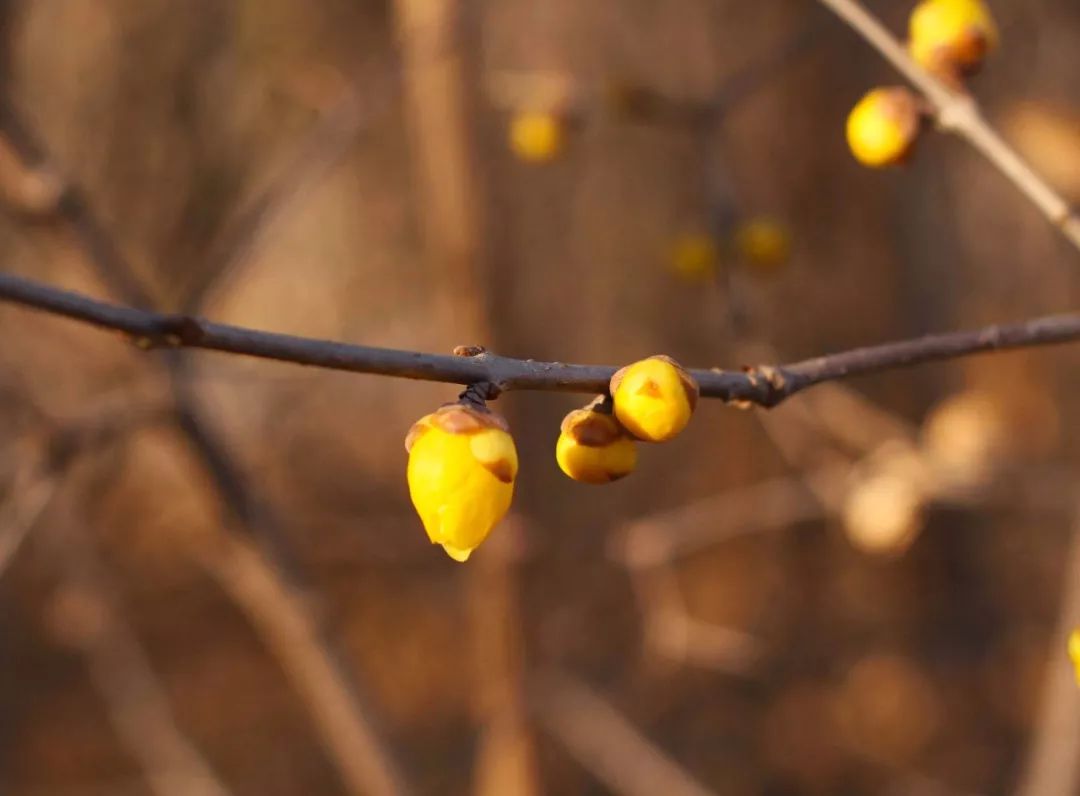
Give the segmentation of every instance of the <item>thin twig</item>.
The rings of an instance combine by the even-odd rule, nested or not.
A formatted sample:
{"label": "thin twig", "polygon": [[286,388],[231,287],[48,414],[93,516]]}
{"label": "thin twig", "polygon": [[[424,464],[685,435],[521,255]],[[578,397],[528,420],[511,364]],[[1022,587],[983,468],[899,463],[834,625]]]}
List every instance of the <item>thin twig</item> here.
{"label": "thin twig", "polygon": [[312,713],[317,730],[338,767],[350,793],[387,796],[406,792],[402,778],[388,756],[365,711],[358,707],[354,685],[344,673],[348,670],[327,645],[324,631],[309,603],[309,596],[298,591],[273,568],[262,551],[243,538],[235,535],[222,535],[219,545],[208,551],[202,564],[244,613],[285,670]]}
{"label": "thin twig", "polygon": [[698,620],[690,614],[673,562],[666,561],[652,567],[629,567],[628,572],[642,615],[642,641],[646,651],[678,664],[689,664],[745,678],[760,672],[764,649],[761,640],[746,632]]}
{"label": "thin twig", "polygon": [[682,507],[648,516],[627,524],[621,533],[612,538],[610,556],[633,568],[654,567],[672,559],[690,554],[742,535],[789,528],[796,524],[820,519],[828,515],[831,506],[836,505],[849,468],[846,464],[827,466],[798,477],[778,477],[704,498]]}
{"label": "thin twig", "polygon": [[579,763],[614,792],[628,796],[710,796],[714,793],[643,736],[625,717],[587,685],[565,672],[552,672],[536,676],[532,693],[533,711],[552,734]]}
{"label": "thin twig", "polygon": [[[176,724],[166,691],[155,674],[143,649],[123,617],[93,540],[84,528],[74,528],[71,509],[62,502],[61,516],[38,541],[49,546],[50,559],[56,563],[65,581],[58,598],[70,597],[79,601],[78,617],[65,623],[68,638],[84,653],[92,681],[106,702],[109,717],[121,740],[140,765],[150,789],[158,796],[227,796],[230,792],[208,763]],[[27,465],[28,478],[17,478],[10,501],[11,507],[0,518],[0,538],[25,537],[69,480],[72,468],[91,450],[99,450],[123,437],[129,430],[158,414],[130,411],[120,415],[109,411],[84,423],[54,430],[42,446],[44,452]]]}
{"label": "thin twig", "polygon": [[3,575],[44,512],[48,509],[59,487],[60,480],[54,469],[34,463],[18,472],[11,487],[11,495],[0,508],[0,577]]}
{"label": "thin twig", "polygon": [[[0,299],[128,334],[141,349],[161,347],[205,349],[338,370],[467,385],[486,382],[502,389],[604,393],[616,367],[516,359],[483,352],[473,356],[452,356],[363,346],[280,334],[221,324],[186,315],[170,315],[111,304],[9,274],[0,274]],[[1038,318],[1014,324],[993,325],[974,330],[940,334],[862,348],[779,366],[758,366],[744,371],[692,370],[703,396],[770,407],[813,385],[837,379],[985,352],[1080,341],[1080,312]]]}
{"label": "thin twig", "polygon": [[113,238],[98,218],[82,189],[68,180],[55,166],[37,131],[25,120],[8,97],[0,95],[0,134],[28,168],[47,172],[60,183],[54,215],[67,224],[91,264],[109,287],[131,304],[143,307],[154,306],[153,298],[143,286]]}
{"label": "thin twig", "polygon": [[1058,617],[1051,639],[1047,669],[1035,729],[1017,793],[1021,796],[1051,796],[1076,792],[1080,777],[1080,697],[1073,668],[1066,654],[1066,642],[1070,632],[1080,624],[1080,503],[1074,513],[1072,534],[1063,574],[1062,594]]}
{"label": "thin twig", "polygon": [[262,237],[295,201],[316,184],[346,156],[357,139],[388,106],[388,95],[362,101],[358,89],[350,85],[335,105],[324,112],[298,147],[290,162],[270,186],[239,212],[214,243],[207,257],[209,261],[187,293],[183,305],[183,310],[191,312],[204,305],[211,291],[221,292],[224,283],[232,280],[234,272],[248,260]]}
{"label": "thin twig", "polygon": [[[172,368],[175,403],[175,421],[213,481],[229,516],[225,528],[244,532],[222,534],[219,545],[202,561],[229,597],[241,608],[300,693],[324,742],[350,793],[389,795],[409,793],[405,778],[389,748],[380,736],[376,719],[337,639],[301,567],[293,555],[277,517],[255,493],[222,440],[202,417],[190,388],[183,361],[176,360]],[[259,546],[251,545],[245,535],[256,539]]]}
{"label": "thin twig", "polygon": [[[408,792],[406,780],[387,745],[379,738],[355,678],[310,593],[302,586],[298,568],[267,508],[254,495],[224,443],[208,429],[191,396],[183,360],[175,354],[162,363],[174,394],[176,426],[193,447],[233,522],[226,523],[225,531],[241,531],[260,540],[266,579],[285,600],[294,600],[291,611],[302,618],[309,633],[294,638],[313,645],[311,649],[296,651],[268,644],[291,676],[327,743],[326,747],[352,793],[395,794]],[[55,215],[67,225],[92,266],[109,288],[132,304],[150,307],[155,304],[107,228],[100,222],[87,199],[72,184],[67,185]],[[10,104],[0,99],[0,135],[4,135],[28,165],[52,169],[46,147]],[[318,661],[316,666],[291,666],[287,653]],[[268,620],[256,624],[266,634],[275,633],[273,622]],[[326,676],[327,682],[307,682],[303,677]],[[286,622],[289,615],[268,613],[267,617]],[[346,714],[352,726],[344,730]]]}
{"label": "thin twig", "polygon": [[121,412],[107,406],[82,420],[57,429],[51,433],[44,450],[22,453],[23,464],[14,477],[7,499],[0,506],[0,578],[6,570],[45,512],[49,510],[75,458],[88,449],[95,449],[114,443],[139,426],[160,420],[163,413],[155,406],[129,406]]}
{"label": "thin twig", "polygon": [[127,748],[138,762],[151,789],[158,796],[228,796],[230,791],[198,750],[177,725],[165,686],[161,683],[137,637],[123,617],[87,528],[66,527],[63,521],[54,531],[52,553],[64,574],[69,597],[79,600],[91,619],[81,615],[72,636],[85,657],[92,681],[105,700],[111,722]]}
{"label": "thin twig", "polygon": [[1015,152],[985,120],[977,103],[969,94],[953,91],[910,57],[899,40],[888,31],[880,21],[856,0],[820,0],[874,48],[923,94],[933,111],[939,127],[964,139],[1012,182],[1072,245],[1080,250],[1080,218],[1065,200]]}

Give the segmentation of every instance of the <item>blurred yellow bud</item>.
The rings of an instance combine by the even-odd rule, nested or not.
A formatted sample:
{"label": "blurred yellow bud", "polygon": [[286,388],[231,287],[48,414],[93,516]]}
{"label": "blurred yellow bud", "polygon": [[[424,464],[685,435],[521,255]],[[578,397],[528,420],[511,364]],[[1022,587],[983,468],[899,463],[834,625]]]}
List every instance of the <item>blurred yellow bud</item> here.
{"label": "blurred yellow bud", "polygon": [[856,483],[845,498],[841,513],[845,534],[854,547],[864,552],[873,554],[896,555],[906,550],[922,530],[924,518],[924,495],[916,480],[902,473],[887,471],[870,474]]}
{"label": "blurred yellow bud", "polygon": [[556,447],[556,458],[560,468],[569,478],[589,484],[603,484],[620,479],[634,470],[637,460],[636,444],[612,415],[600,410],[589,407],[572,411],[564,418]]}
{"label": "blurred yellow bud", "polygon": [[756,270],[764,272],[777,270],[789,261],[791,246],[791,238],[787,227],[774,219],[766,217],[756,217],[741,223],[735,231],[735,244],[744,261]]}
{"label": "blurred yellow bud", "polygon": [[1080,627],[1073,630],[1068,639],[1068,654],[1075,668],[1078,685],[1080,685]]}
{"label": "blurred yellow bud", "polygon": [[672,248],[670,265],[677,276],[687,281],[694,282],[708,281],[716,275],[719,262],[719,252],[716,242],[712,236],[701,233],[683,234],[676,240]]}
{"label": "blurred yellow bud", "polygon": [[619,370],[611,379],[610,390],[614,403],[614,412],[619,421],[632,435],[644,441],[659,442],[670,440],[683,430],[690,420],[698,398],[698,385],[685,369],[668,356],[658,355],[634,363]]}
{"label": "blurred yellow bud", "polygon": [[561,153],[564,143],[564,121],[555,113],[548,111],[520,111],[513,116],[510,123],[509,140],[511,149],[521,160],[532,163],[543,163],[553,160]]}
{"label": "blurred yellow bud", "polygon": [[518,466],[516,449],[504,418],[491,411],[459,403],[447,405],[422,418],[410,429],[405,442],[409,454],[407,477],[411,499],[433,544],[441,544],[449,556],[463,563],[509,510]]}
{"label": "blurred yellow bud", "polygon": [[998,42],[998,29],[987,7],[982,0],[922,0],[913,11],[909,20],[909,50],[913,58],[925,68],[947,78],[953,79],[964,74],[971,74],[980,67],[986,55],[995,48]]}
{"label": "blurred yellow bud", "polygon": [[902,163],[910,153],[918,137],[920,125],[919,102],[910,91],[900,86],[873,89],[859,101],[848,116],[846,128],[847,141],[854,157],[863,164],[872,167],[882,167]]}

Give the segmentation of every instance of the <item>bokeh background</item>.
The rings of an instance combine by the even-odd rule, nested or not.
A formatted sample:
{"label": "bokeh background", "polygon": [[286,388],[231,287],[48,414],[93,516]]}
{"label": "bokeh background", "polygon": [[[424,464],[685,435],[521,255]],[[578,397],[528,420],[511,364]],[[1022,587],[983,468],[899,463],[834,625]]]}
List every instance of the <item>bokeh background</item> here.
{"label": "bokeh background", "polygon": [[[1075,794],[1080,709],[1065,654],[1065,634],[1079,618],[1080,367],[1070,347],[974,358],[823,386],[767,413],[703,401],[689,430],[673,443],[647,448],[634,475],[602,489],[568,481],[552,455],[561,416],[587,397],[515,393],[497,401],[513,426],[522,462],[513,514],[466,566],[429,544],[406,496],[403,436],[414,420],[456,395],[455,387],[338,373],[207,353],[175,358],[72,323],[7,306],[0,308],[0,792],[14,796],[403,793],[428,794]],[[853,162],[842,139],[845,114],[866,89],[899,80],[853,33],[815,3],[798,0],[396,0],[4,0],[0,131],[1,267],[94,296],[300,335],[438,352],[477,342],[508,356],[617,364],[662,351],[689,365],[731,368],[1073,308],[1080,259],[998,173],[958,141],[928,133],[907,169],[872,173]],[[973,85],[991,120],[1069,198],[1080,199],[1080,7],[1072,0],[992,0],[1003,44]],[[520,112],[553,113],[562,135],[555,153],[537,163],[514,153],[507,134]],[[779,262],[762,262],[735,242],[752,221],[785,238]],[[901,35],[911,2],[879,0],[868,3]]]}

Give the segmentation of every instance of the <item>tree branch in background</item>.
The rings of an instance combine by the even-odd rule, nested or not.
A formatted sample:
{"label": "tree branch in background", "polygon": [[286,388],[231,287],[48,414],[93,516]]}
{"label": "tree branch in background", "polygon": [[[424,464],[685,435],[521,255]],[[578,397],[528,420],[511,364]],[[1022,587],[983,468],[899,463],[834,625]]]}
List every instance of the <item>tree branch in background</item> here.
{"label": "tree branch in background", "polygon": [[[175,425],[192,447],[217,490],[221,503],[232,520],[222,527],[227,534],[241,531],[261,542],[256,554],[266,588],[245,593],[239,586],[225,589],[231,598],[249,597],[241,606],[252,621],[302,697],[349,792],[390,796],[407,792],[406,781],[387,745],[376,734],[373,720],[358,685],[309,590],[301,584],[300,569],[267,507],[256,498],[224,442],[215,436],[197,410],[189,390],[183,360],[175,354],[162,364],[173,391]],[[54,177],[63,188],[54,208],[43,208],[43,216],[63,221],[106,286],[130,303],[149,307],[156,304],[82,193],[60,176]],[[0,134],[28,168],[57,176],[43,143],[6,100],[0,100]],[[298,644],[310,643],[313,648],[300,651],[286,648],[276,642],[286,637]],[[279,609],[282,602],[269,599],[276,596],[294,603],[288,613]],[[295,665],[294,655],[318,661],[318,665]],[[222,566],[214,574],[242,571]],[[308,682],[304,677],[327,677],[325,682]],[[292,632],[299,620],[304,633]],[[247,574],[255,571],[250,559]],[[209,292],[212,281],[201,289]],[[260,605],[258,597],[268,596]]]}
{"label": "tree branch in background", "polygon": [[325,634],[309,604],[309,595],[299,592],[269,564],[264,553],[246,538],[233,534],[220,536],[220,544],[208,551],[202,563],[206,569],[249,620],[285,671],[313,715],[315,724],[350,793],[385,796],[406,792],[403,782],[389,759],[366,714],[357,707],[355,690],[348,675],[349,668],[326,642]]}
{"label": "tree branch in background", "polygon": [[52,186],[51,201],[36,201],[33,214],[47,220],[58,219],[65,222],[89,261],[107,286],[126,301],[137,306],[148,307],[155,306],[152,296],[146,291],[114,240],[97,218],[83,191],[56,168],[39,136],[23,118],[7,96],[0,96],[0,136],[30,174],[37,174],[42,181]]}
{"label": "tree branch in background", "polygon": [[[245,355],[330,369],[464,385],[489,383],[499,390],[532,390],[604,393],[616,367],[516,359],[482,352],[460,357],[372,347],[265,332],[212,322],[192,316],[165,314],[111,304],[9,274],[0,274],[0,299],[125,333],[141,348],[196,348]],[[753,367],[743,371],[692,370],[703,396],[770,407],[809,387],[828,381],[980,353],[1080,341],[1080,312],[964,331],[931,335],[813,358],[785,365]]]}
{"label": "tree branch in background", "polygon": [[[53,630],[84,655],[92,683],[103,698],[111,722],[121,741],[140,767],[148,785],[157,796],[228,796],[229,790],[176,723],[165,687],[161,684],[135,634],[126,622],[88,529],[76,526],[66,502],[61,499],[61,518],[35,540],[48,548],[50,562],[55,562],[62,581],[51,609]],[[160,412],[129,411],[120,415],[110,411],[83,424],[52,430],[40,445],[41,451],[16,476],[8,498],[0,512],[0,572],[45,511],[51,508],[70,481],[71,470],[88,454],[114,443],[143,422],[161,418]]]}
{"label": "tree branch in background", "polygon": [[568,673],[554,671],[535,676],[531,693],[532,710],[547,729],[581,765],[614,792],[628,796],[710,796],[714,793],[695,779],[667,755],[639,733],[626,718],[587,685]]}
{"label": "tree branch in background", "polygon": [[1066,642],[1070,632],[1080,624],[1080,503],[1074,510],[1072,535],[1064,566],[1062,593],[1058,619],[1051,638],[1046,672],[1033,735],[1017,792],[1021,796],[1046,796],[1076,792],[1080,776],[1078,753],[1080,746],[1080,705],[1075,674],[1066,654]]}
{"label": "tree branch in background", "polygon": [[51,530],[53,557],[63,574],[65,582],[57,596],[61,616],[68,640],[83,652],[93,683],[106,702],[110,719],[118,735],[140,766],[150,788],[156,796],[227,796],[230,792],[198,750],[177,725],[165,686],[160,682],[135,634],[124,620],[117,600],[110,587],[110,575],[104,571],[87,528],[72,527],[70,520],[63,520]]}
{"label": "tree branch in background", "polygon": [[49,508],[59,488],[61,479],[54,469],[33,460],[16,473],[9,491],[9,496],[0,507],[0,578],[4,574],[43,513]]}
{"label": "tree branch in background", "polygon": [[1057,228],[1074,247],[1080,250],[1080,218],[1065,200],[1015,152],[985,120],[977,103],[969,94],[953,91],[911,58],[900,41],[887,30],[882,23],[856,0],[820,0],[874,48],[920,91],[931,107],[939,127],[964,139],[1022,192],[1053,226]]}
{"label": "tree branch in background", "polygon": [[164,414],[158,406],[129,406],[122,411],[109,407],[93,413],[84,420],[52,431],[47,441],[36,450],[26,450],[18,443],[14,443],[12,452],[4,454],[19,458],[20,465],[14,476],[6,498],[0,506],[0,578],[6,570],[43,515],[51,506],[76,458],[89,449],[95,449],[115,443],[140,426],[161,420]]}
{"label": "tree branch in background", "polygon": [[213,244],[205,268],[201,269],[199,278],[188,290],[182,306],[185,312],[196,312],[206,301],[212,291],[220,292],[236,270],[248,260],[265,232],[300,198],[332,170],[350,151],[356,141],[389,107],[389,90],[377,91],[373,100],[370,93],[362,102],[357,87],[349,85],[342,89],[343,96],[331,107],[323,112],[311,131],[297,148],[290,161],[269,187],[238,212]]}

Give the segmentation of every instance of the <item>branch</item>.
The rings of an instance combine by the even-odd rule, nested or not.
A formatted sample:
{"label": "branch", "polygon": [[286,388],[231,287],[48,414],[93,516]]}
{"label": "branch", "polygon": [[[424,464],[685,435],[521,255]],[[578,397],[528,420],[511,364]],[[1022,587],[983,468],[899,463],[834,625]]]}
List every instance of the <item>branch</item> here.
{"label": "branch", "polygon": [[0,95],[0,135],[28,169],[50,175],[50,179],[58,183],[55,207],[46,209],[67,224],[72,235],[106,284],[129,302],[142,306],[153,306],[153,297],[143,287],[113,238],[108,233],[94,211],[84,192],[53,166],[48,152],[37,133],[23,118],[8,97]]}
{"label": "branch", "polygon": [[[455,356],[370,347],[255,330],[212,322],[194,316],[165,314],[107,303],[9,274],[0,274],[0,299],[128,334],[140,348],[194,348],[237,354],[337,370],[466,385],[488,382],[500,390],[526,390],[604,393],[616,367],[518,359],[482,352],[472,356]],[[770,407],[813,385],[844,378],[980,353],[1080,341],[1080,313],[1070,313],[972,330],[940,334],[862,348],[779,366],[758,366],[741,371],[691,370],[705,397]]]}
{"label": "branch", "polygon": [[263,551],[248,540],[235,534],[223,534],[214,548],[204,551],[201,562],[207,571],[244,614],[283,668],[307,706],[322,741],[339,770],[348,793],[376,796],[396,796],[410,791],[371,720],[366,705],[362,706],[347,663],[339,650],[330,644],[317,610],[309,598],[278,573]]}
{"label": "branch", "polygon": [[280,522],[269,504],[261,500],[231,454],[224,439],[201,416],[183,360],[177,357],[169,365],[174,398],[174,421],[213,481],[228,517],[218,543],[199,560],[248,619],[305,702],[316,730],[350,793],[396,796],[411,790],[389,745],[385,742],[361,683],[354,675],[342,645],[307,576],[291,550]]}
{"label": "branch", "polygon": [[[92,682],[105,700],[109,718],[118,736],[143,771],[150,791],[159,796],[229,796],[230,791],[175,721],[167,692],[151,666],[146,653],[124,617],[89,528],[78,527],[70,500],[60,500],[60,518],[35,540],[47,549],[62,577],[53,605],[53,625],[57,633],[84,654]],[[40,453],[29,456],[23,472],[16,476],[6,507],[0,513],[0,540],[21,541],[74,478],[73,470],[93,452],[99,452],[124,438],[135,426],[158,416],[158,412],[129,409],[120,415],[107,411],[84,422],[51,430],[42,441]],[[0,574],[15,548],[0,546]]]}
{"label": "branch", "polygon": [[[162,363],[174,394],[176,424],[202,462],[226,510],[237,522],[225,523],[226,532],[243,532],[259,539],[264,555],[265,578],[286,601],[295,600],[289,611],[268,610],[260,618],[256,613],[259,603],[244,606],[263,635],[301,694],[350,793],[391,794],[409,792],[405,779],[391,753],[375,733],[373,719],[366,708],[357,683],[306,584],[300,583],[300,572],[266,506],[256,499],[226,447],[206,426],[199,415],[187,386],[184,362],[175,356]],[[105,284],[129,303],[150,307],[155,302],[109,232],[99,221],[86,197],[72,184],[65,183],[55,214],[67,227]],[[28,166],[51,170],[46,147],[8,101],[0,97],[0,131]],[[300,616],[305,632],[302,643],[314,643],[312,649],[284,649],[272,643],[285,635],[275,622],[288,623],[295,616]],[[110,327],[131,333],[150,346],[150,337],[143,340],[124,326],[123,317],[164,318],[156,312],[123,309],[89,300],[121,325]],[[40,289],[64,300],[64,292],[27,282],[23,286]],[[318,662],[314,666],[292,666],[290,655]],[[302,678],[326,674],[327,681],[313,683]],[[87,300],[69,293],[76,303]]]}
{"label": "branch", "polygon": [[1047,668],[1034,729],[1016,792],[1022,796],[1041,796],[1051,794],[1075,792],[1080,776],[1077,751],[1080,741],[1080,706],[1073,668],[1066,654],[1066,641],[1071,630],[1080,624],[1080,505],[1074,509],[1073,530],[1066,555],[1058,618],[1051,637]]}
{"label": "branch", "polygon": [[883,56],[916,88],[921,92],[931,107],[939,127],[964,139],[1022,192],[1030,201],[1064,236],[1075,247],[1080,250],[1080,219],[1065,200],[1016,153],[985,120],[976,102],[970,95],[953,91],[910,57],[901,43],[868,11],[856,0],[820,0]]}
{"label": "branch", "polygon": [[58,601],[78,601],[75,615],[68,618],[70,640],[83,652],[92,681],[105,700],[110,720],[117,734],[140,766],[154,796],[228,796],[231,792],[199,750],[179,727],[170,704],[170,695],[153,668],[146,652],[122,612],[88,528],[74,527],[69,517],[52,530],[52,552],[65,581],[58,594]]}
{"label": "branch", "polygon": [[350,83],[334,106],[326,110],[301,142],[288,164],[267,189],[239,211],[214,242],[208,256],[209,261],[200,272],[184,298],[183,309],[191,313],[204,304],[211,292],[221,293],[224,283],[232,280],[233,272],[247,262],[261,243],[261,239],[296,201],[316,186],[349,152],[354,143],[389,106],[390,92],[383,89],[375,99],[361,100],[359,90]]}
{"label": "branch", "polygon": [[715,792],[703,785],[667,754],[648,740],[620,713],[589,686],[568,673],[555,670],[535,675],[531,696],[532,708],[538,719],[580,764],[614,792],[631,796],[643,796],[663,793],[672,796],[712,796]]}

